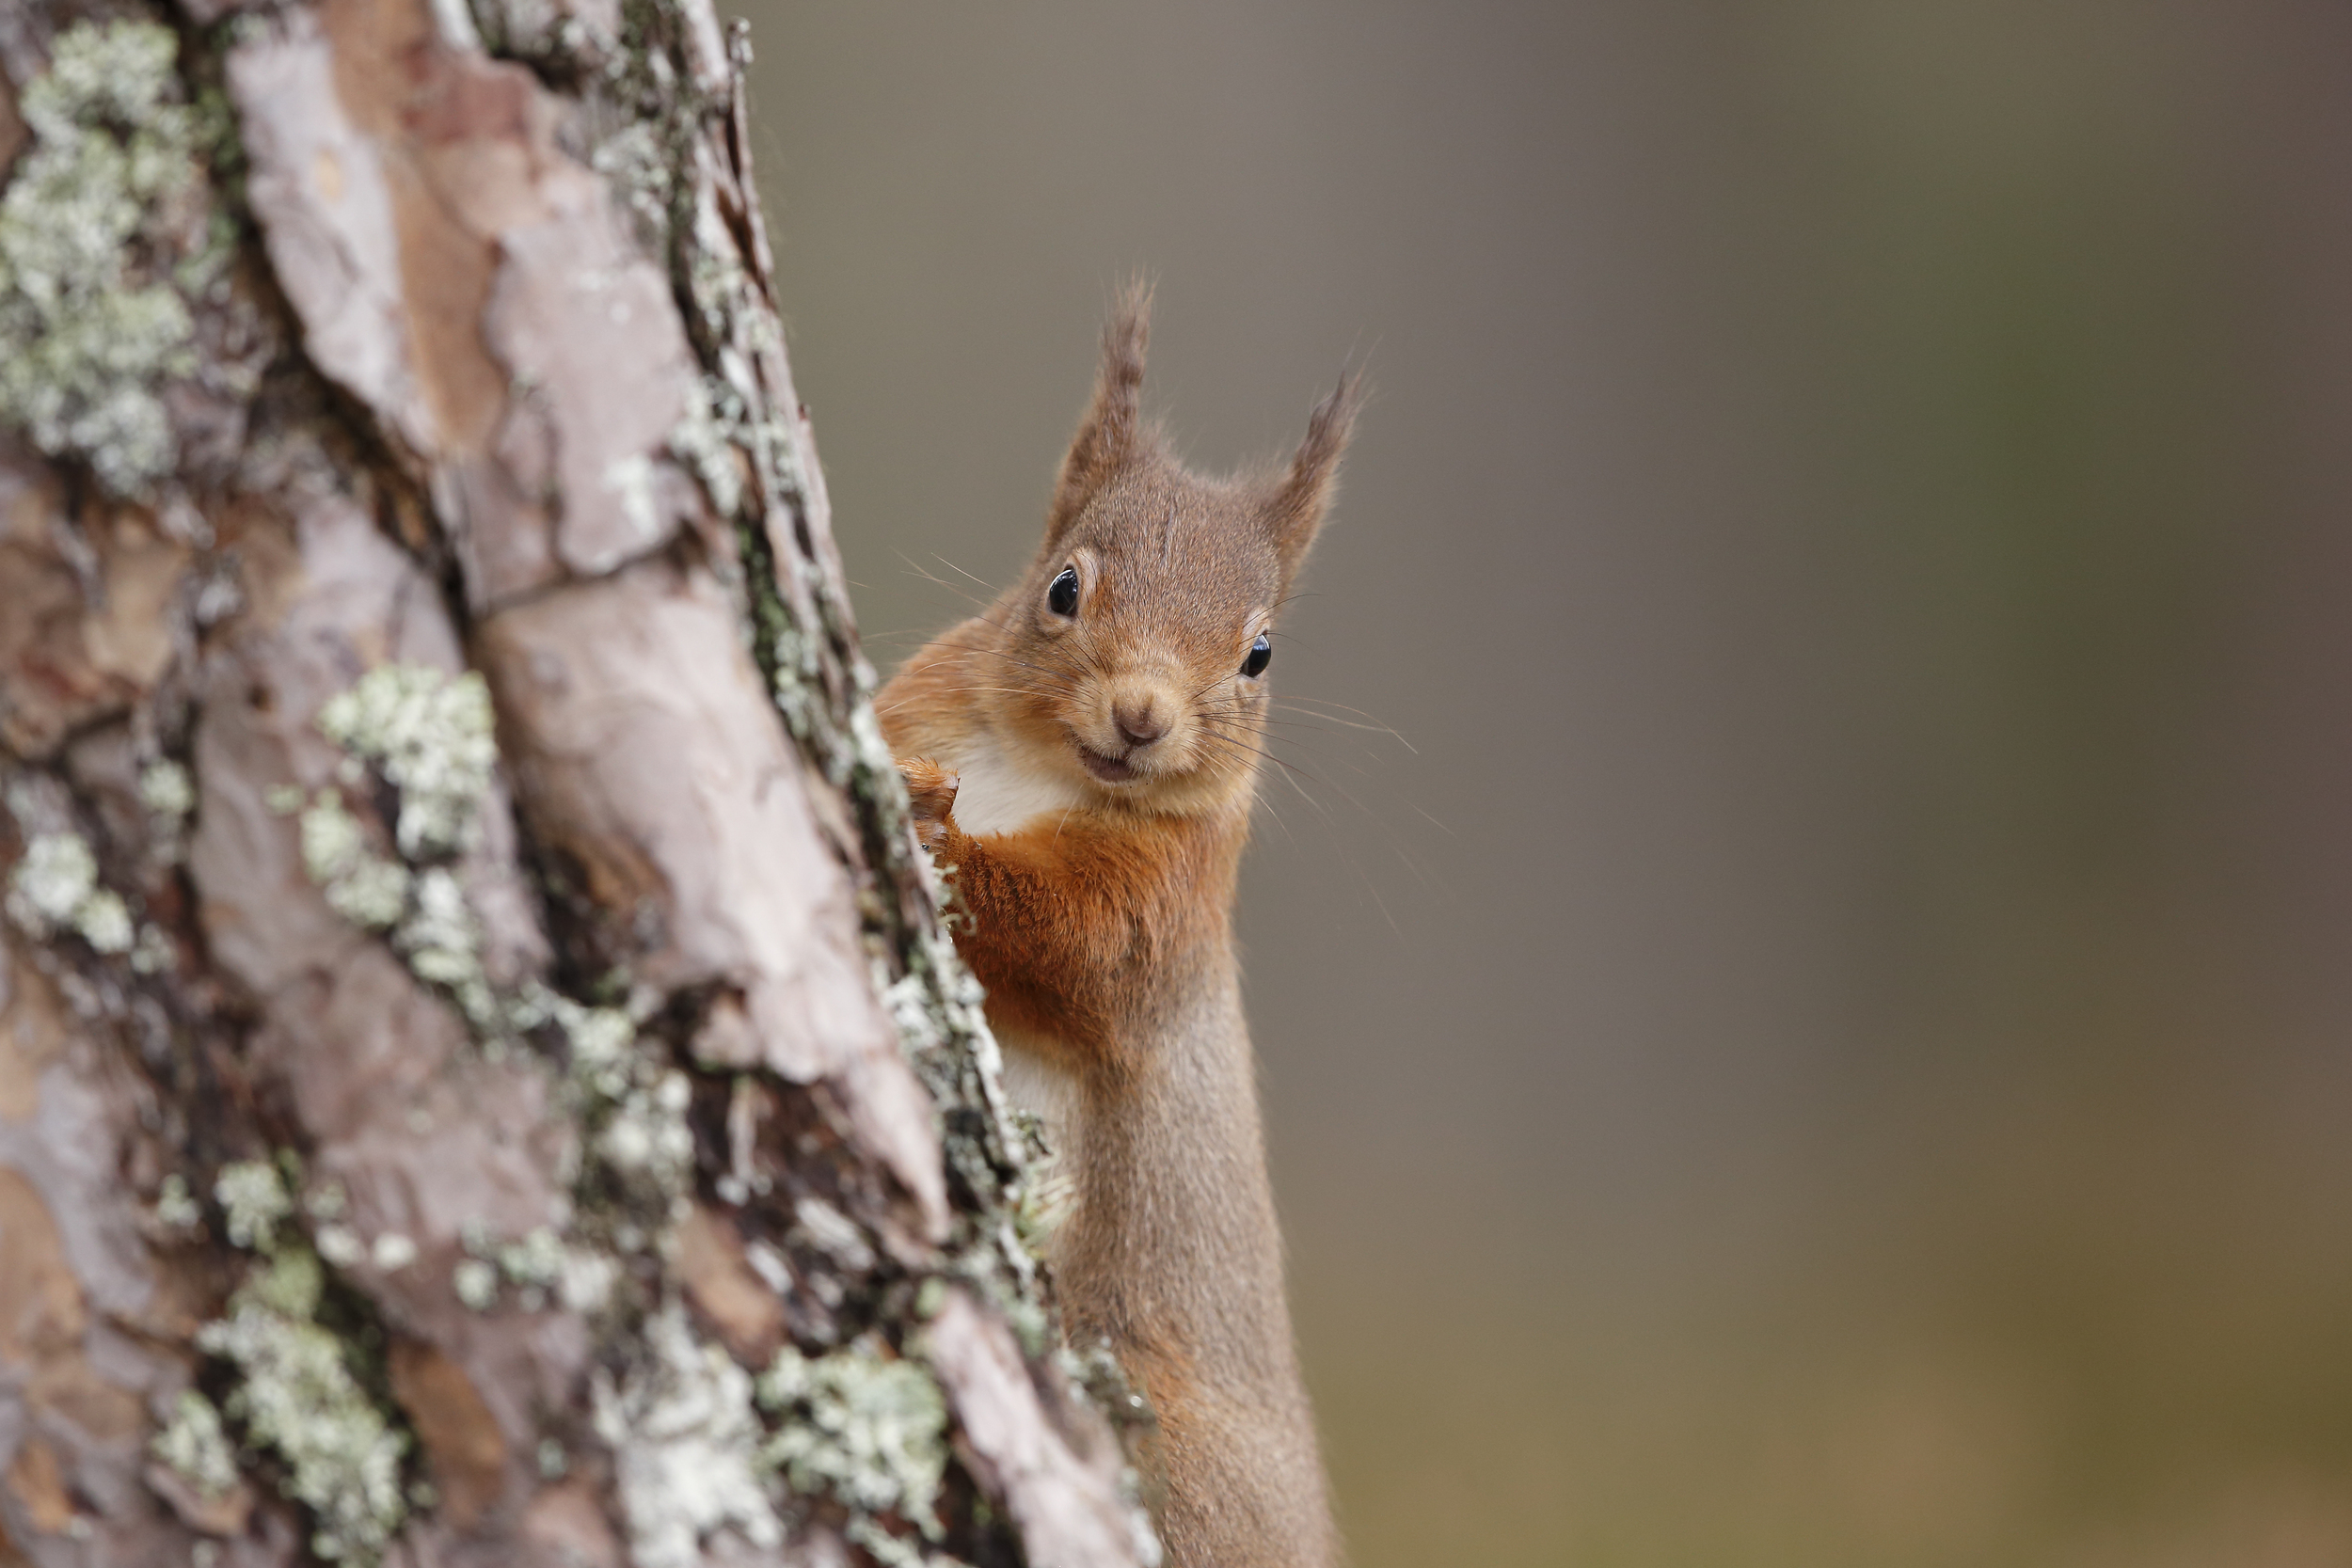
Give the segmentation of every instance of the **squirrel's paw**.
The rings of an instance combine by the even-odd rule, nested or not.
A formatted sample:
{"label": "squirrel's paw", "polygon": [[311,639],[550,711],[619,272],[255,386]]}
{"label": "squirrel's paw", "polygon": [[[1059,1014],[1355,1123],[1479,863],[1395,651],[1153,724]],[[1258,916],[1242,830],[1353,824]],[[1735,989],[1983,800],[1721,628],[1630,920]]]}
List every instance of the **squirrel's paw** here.
{"label": "squirrel's paw", "polygon": [[934,848],[956,828],[951,813],[961,780],[956,773],[945,769],[930,758],[920,757],[901,760],[898,765],[905,780],[913,809],[913,819],[917,840],[927,849]]}

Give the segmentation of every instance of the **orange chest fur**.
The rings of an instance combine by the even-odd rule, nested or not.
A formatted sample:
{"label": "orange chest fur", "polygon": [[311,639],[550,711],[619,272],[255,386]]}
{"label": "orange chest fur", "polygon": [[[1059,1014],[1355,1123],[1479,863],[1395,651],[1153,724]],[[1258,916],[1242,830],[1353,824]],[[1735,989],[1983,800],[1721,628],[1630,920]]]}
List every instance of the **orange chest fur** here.
{"label": "orange chest fur", "polygon": [[961,838],[952,845],[953,880],[964,913],[956,933],[959,949],[989,989],[991,1017],[1025,1033],[1043,1033],[1108,1067],[1117,1062],[1169,990],[1181,988],[1204,958],[1224,948],[1232,879],[1215,838],[1191,821],[1101,816],[1039,821],[1012,832]]}
{"label": "orange chest fur", "polygon": [[924,756],[960,778],[950,831],[937,849],[961,906],[954,931],[959,951],[989,991],[989,1016],[998,1027],[1054,1051],[1068,1068],[1133,1066],[1128,1054],[1146,1020],[1206,958],[1226,952],[1236,866],[1246,832],[1247,806],[1184,815],[1136,809],[1102,798],[1049,768],[1025,765],[1022,737],[995,734],[951,688],[953,661],[926,650],[886,689],[879,705],[894,753]]}

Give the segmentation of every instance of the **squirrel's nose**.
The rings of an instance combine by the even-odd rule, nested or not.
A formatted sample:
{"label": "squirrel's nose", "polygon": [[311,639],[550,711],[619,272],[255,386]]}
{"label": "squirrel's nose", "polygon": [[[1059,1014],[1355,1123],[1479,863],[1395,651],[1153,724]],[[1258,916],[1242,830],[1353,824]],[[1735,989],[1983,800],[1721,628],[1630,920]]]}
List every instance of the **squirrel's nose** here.
{"label": "squirrel's nose", "polygon": [[1168,725],[1156,713],[1153,705],[1148,699],[1138,703],[1115,705],[1113,710],[1114,721],[1121,735],[1133,745],[1141,746],[1156,740],[1167,733]]}

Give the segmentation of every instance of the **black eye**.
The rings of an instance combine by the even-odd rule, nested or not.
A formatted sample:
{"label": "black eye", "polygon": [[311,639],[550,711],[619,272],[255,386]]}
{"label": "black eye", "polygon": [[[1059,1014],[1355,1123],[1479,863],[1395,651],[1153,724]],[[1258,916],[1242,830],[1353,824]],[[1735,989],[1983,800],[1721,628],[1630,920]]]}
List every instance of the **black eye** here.
{"label": "black eye", "polygon": [[1069,616],[1074,613],[1079,594],[1079,578],[1073,566],[1066,566],[1050,583],[1047,599],[1049,608],[1058,615]]}
{"label": "black eye", "polygon": [[1241,673],[1246,676],[1253,678],[1260,676],[1270,663],[1272,652],[1269,637],[1262,632],[1255,641],[1241,668]]}

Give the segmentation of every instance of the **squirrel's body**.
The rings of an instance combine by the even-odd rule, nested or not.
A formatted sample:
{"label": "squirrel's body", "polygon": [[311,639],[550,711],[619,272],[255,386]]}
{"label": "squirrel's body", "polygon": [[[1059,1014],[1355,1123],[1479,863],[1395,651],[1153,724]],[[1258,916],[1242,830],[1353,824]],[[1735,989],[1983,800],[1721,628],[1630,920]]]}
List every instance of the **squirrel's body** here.
{"label": "squirrel's body", "polygon": [[1230,916],[1263,733],[1267,628],[1321,517],[1354,406],[1351,386],[1323,405],[1288,472],[1258,482],[1203,480],[1181,468],[1136,416],[1146,330],[1138,297],[1113,319],[1095,402],[1065,464],[1041,551],[1024,583],[917,653],[878,703],[885,733],[907,772],[922,837],[952,877],[963,910],[957,945],[984,986],[1015,1096],[1045,1120],[1070,1199],[1048,1247],[1073,1342],[1106,1339],[1157,1412],[1162,1530],[1172,1568],[1327,1568],[1339,1555],[1291,1333]]}

